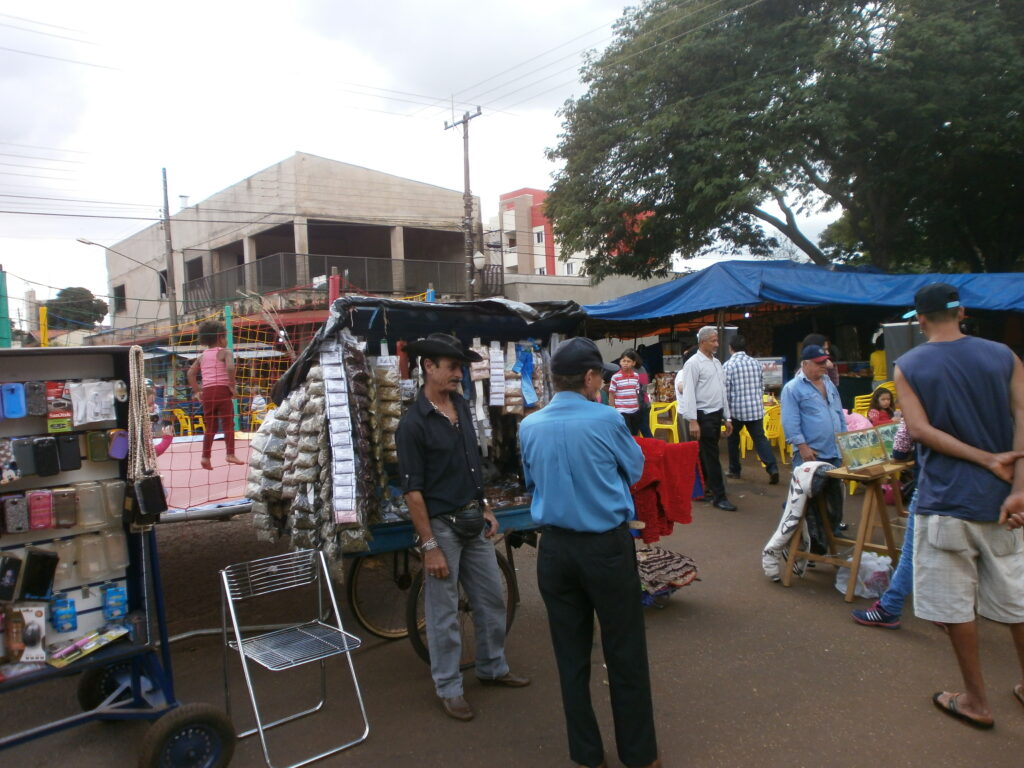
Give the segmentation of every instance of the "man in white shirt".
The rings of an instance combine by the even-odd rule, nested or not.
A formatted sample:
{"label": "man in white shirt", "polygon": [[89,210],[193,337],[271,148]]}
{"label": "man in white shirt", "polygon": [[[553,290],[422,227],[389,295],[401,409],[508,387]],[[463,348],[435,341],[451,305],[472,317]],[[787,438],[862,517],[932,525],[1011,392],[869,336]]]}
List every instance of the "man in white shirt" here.
{"label": "man in white shirt", "polygon": [[719,442],[722,424],[724,419],[727,436],[733,433],[724,374],[721,362],[714,357],[719,345],[717,327],[705,325],[697,334],[698,350],[686,363],[676,379],[676,388],[681,417],[688,426],[690,440],[699,440],[699,457],[707,494],[716,508],[734,512],[737,508],[727,499],[719,454]]}

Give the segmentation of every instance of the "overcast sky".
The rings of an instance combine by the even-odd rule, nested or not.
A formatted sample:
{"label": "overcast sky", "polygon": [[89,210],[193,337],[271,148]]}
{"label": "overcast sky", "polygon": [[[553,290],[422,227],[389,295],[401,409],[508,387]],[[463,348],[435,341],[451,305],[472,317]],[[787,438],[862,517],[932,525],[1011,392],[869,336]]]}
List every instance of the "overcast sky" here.
{"label": "overcast sky", "polygon": [[64,286],[82,285],[103,296],[107,290],[103,250],[75,242],[79,236],[108,245],[147,226],[161,208],[161,167],[168,168],[171,212],[179,210],[179,194],[195,203],[299,150],[454,189],[462,189],[462,144],[458,130],[444,130],[444,121],[465,111],[482,105],[484,115],[471,122],[472,190],[482,199],[484,219],[496,213],[498,195],[524,186],[547,188],[552,169],[543,152],[557,142],[559,105],[582,90],[576,79],[584,50],[603,50],[623,9],[623,0],[519,0],[513,4],[483,0],[380,0],[368,3],[321,0],[297,0],[287,3],[182,0],[158,5],[118,0],[33,2],[0,0],[0,262],[8,272],[12,316],[17,317],[26,278],[44,300]]}

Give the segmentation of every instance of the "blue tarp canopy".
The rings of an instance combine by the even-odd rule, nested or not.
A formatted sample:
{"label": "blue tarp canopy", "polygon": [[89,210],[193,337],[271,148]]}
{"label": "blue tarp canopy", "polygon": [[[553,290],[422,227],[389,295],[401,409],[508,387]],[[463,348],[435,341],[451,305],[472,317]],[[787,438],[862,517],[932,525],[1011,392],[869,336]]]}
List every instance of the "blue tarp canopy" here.
{"label": "blue tarp canopy", "polygon": [[597,304],[582,307],[590,318],[615,322],[653,320],[768,303],[809,306],[832,305],[864,305],[878,307],[912,308],[915,291],[928,283],[942,281],[958,287],[963,305],[971,310],[1024,311],[1024,273],[942,274],[891,274],[832,269],[787,261],[734,261],[716,263],[705,269],[669,282]]}

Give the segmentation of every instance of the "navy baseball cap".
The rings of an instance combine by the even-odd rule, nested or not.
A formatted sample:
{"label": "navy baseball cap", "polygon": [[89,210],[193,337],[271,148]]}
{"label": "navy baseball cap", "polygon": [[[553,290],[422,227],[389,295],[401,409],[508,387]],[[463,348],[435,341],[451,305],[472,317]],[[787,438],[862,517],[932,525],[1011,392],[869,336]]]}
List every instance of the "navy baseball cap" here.
{"label": "navy baseball cap", "polygon": [[590,370],[599,370],[610,373],[616,373],[619,369],[618,365],[603,362],[599,349],[593,341],[584,337],[573,337],[561,343],[551,357],[551,372],[558,375],[574,375],[584,373]]}
{"label": "navy baseball cap", "polygon": [[961,306],[960,297],[957,288],[947,283],[936,282],[927,285],[918,290],[915,296],[915,308],[903,314],[903,319],[909,319],[919,314],[927,314]]}
{"label": "navy baseball cap", "polygon": [[802,351],[801,360],[807,361],[808,360],[820,363],[829,359],[829,354],[819,345],[811,344],[805,346]]}

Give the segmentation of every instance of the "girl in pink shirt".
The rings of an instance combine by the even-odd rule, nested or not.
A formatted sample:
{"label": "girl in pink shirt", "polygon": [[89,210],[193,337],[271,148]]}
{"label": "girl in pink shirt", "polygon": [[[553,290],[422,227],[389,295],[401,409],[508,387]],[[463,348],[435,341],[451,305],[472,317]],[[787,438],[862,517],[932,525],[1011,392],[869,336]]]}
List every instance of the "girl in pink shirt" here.
{"label": "girl in pink shirt", "polygon": [[872,425],[877,426],[894,421],[897,413],[893,407],[892,393],[887,388],[879,387],[874,391],[868,413],[868,418]]}
{"label": "girl in pink shirt", "polygon": [[[232,352],[225,348],[226,336],[224,325],[216,321],[206,321],[199,326],[199,342],[207,347],[191,366],[187,374],[188,382],[194,393],[202,402],[205,427],[203,438],[201,465],[204,469],[212,470],[211,457],[213,440],[218,431],[223,431],[226,451],[226,461],[230,464],[244,464],[242,460],[235,456],[235,444],[233,399],[236,395],[235,367]],[[197,380],[201,376],[202,386]]]}

